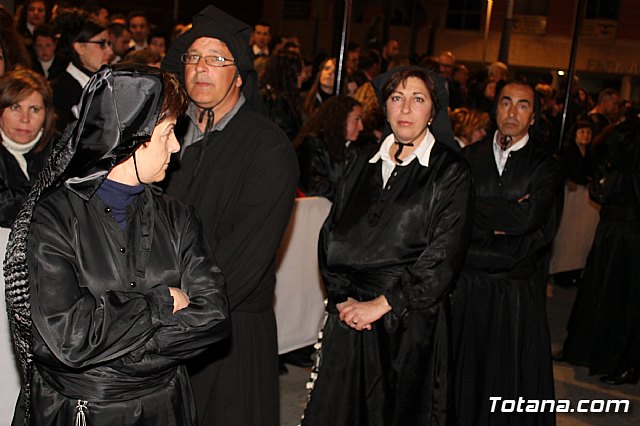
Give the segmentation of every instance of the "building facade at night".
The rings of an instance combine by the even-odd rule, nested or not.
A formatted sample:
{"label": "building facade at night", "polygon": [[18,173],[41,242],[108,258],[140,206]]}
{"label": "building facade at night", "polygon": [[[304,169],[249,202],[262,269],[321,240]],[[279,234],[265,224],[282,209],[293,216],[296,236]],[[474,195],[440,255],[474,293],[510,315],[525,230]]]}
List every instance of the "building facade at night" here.
{"label": "building facade at night", "polygon": [[[464,63],[472,69],[478,69],[485,62],[497,61],[509,0],[353,0],[351,40],[363,46],[376,30],[399,40],[402,53],[408,56],[412,42],[416,53],[437,53],[443,50],[453,50],[458,62]],[[623,98],[640,101],[640,12],[636,0],[587,0],[585,17],[580,35],[576,60],[576,73],[579,77],[581,86],[594,93],[606,87],[620,89]],[[508,63],[512,70],[535,75],[551,74],[557,79],[557,71],[567,71],[573,35],[573,24],[578,0],[513,0],[513,28],[511,33]],[[305,53],[313,53],[319,51],[330,53],[334,31],[339,31],[340,22],[336,22],[336,8],[343,8],[344,1],[339,0],[333,3],[317,0],[263,0],[263,18],[272,24],[274,33],[299,35]],[[484,33],[489,2],[492,6],[486,49]],[[383,16],[389,16],[388,25],[385,29]]]}

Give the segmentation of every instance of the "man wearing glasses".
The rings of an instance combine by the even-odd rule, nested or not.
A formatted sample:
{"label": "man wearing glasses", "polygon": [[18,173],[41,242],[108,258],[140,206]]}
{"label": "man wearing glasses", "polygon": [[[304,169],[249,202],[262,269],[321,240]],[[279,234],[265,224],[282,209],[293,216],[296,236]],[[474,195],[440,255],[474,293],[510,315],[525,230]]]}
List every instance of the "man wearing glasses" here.
{"label": "man wearing glasses", "polygon": [[191,100],[183,128],[175,129],[183,146],[177,170],[170,175],[167,190],[169,194],[195,207],[202,219],[205,233],[226,279],[232,320],[231,340],[213,347],[191,364],[192,384],[201,425],[279,425],[279,398],[276,324],[272,307],[275,279],[275,254],[293,206],[298,170],[294,152],[285,134],[264,115],[249,39],[252,28],[212,6],[208,7],[194,17],[192,28],[174,42],[164,59],[162,67],[177,74]]}

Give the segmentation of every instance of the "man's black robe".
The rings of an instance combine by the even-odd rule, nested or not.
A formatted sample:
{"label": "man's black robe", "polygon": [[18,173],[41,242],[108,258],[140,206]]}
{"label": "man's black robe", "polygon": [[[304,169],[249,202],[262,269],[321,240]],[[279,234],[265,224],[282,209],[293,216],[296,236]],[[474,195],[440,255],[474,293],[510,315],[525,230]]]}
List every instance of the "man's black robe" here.
{"label": "man's black robe", "polygon": [[[470,165],[475,184],[476,204],[472,237],[462,273],[453,295],[452,306],[455,367],[456,425],[512,424],[553,424],[555,416],[536,414],[529,418],[524,413],[515,413],[513,417],[490,413],[492,395],[506,399],[553,399],[554,394],[549,332],[545,304],[548,251],[555,232],[561,200],[562,183],[557,162],[530,141],[521,149],[510,154],[502,175],[498,173],[492,147],[492,140],[486,140],[464,149],[463,154]],[[497,235],[494,231],[502,231],[505,235]]]}
{"label": "man's black robe", "polygon": [[226,280],[232,323],[231,339],[220,345],[215,345],[192,365],[192,382],[201,425],[279,425],[279,396],[276,324],[272,306],[275,282],[275,255],[293,207],[298,170],[294,151],[285,134],[264,116],[255,112],[247,103],[242,106],[221,132],[215,130],[200,141],[187,147],[179,163],[180,169],[171,176],[167,190],[169,194],[195,207],[202,219],[204,231]]}

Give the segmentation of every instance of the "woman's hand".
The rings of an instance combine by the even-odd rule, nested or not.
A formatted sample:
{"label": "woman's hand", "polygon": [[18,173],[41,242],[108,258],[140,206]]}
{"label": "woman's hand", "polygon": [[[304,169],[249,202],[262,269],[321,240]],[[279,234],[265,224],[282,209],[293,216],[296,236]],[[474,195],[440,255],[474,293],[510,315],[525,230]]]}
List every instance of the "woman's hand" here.
{"label": "woman's hand", "polygon": [[173,306],[174,304],[173,312],[174,314],[178,311],[187,307],[190,301],[188,295],[184,291],[179,288],[169,287],[170,294],[173,298]]}
{"label": "woman's hand", "polygon": [[391,310],[391,307],[384,296],[380,296],[375,299],[365,302],[360,302],[354,299],[350,298],[345,302],[336,305],[339,312],[339,318],[349,326],[359,331],[366,330],[371,330],[371,324],[379,319],[385,314]]}

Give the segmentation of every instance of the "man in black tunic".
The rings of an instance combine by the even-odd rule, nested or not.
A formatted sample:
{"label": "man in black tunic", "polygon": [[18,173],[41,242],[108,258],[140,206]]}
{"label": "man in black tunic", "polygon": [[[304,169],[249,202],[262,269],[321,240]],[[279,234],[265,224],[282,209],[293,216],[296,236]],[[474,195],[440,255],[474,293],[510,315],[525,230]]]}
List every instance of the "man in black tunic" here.
{"label": "man in black tunic", "polygon": [[536,414],[514,412],[509,414],[500,413],[503,401],[524,399],[523,407],[536,408],[527,401],[537,399],[554,399],[550,342],[545,303],[548,250],[554,234],[561,204],[562,184],[557,163],[540,147],[529,140],[529,129],[534,123],[534,93],[531,87],[522,83],[511,83],[504,86],[498,97],[496,119],[498,128],[493,138],[467,147],[463,152],[470,166],[475,185],[476,203],[472,236],[463,271],[454,294],[452,304],[455,382],[456,425],[541,425],[554,424],[554,413]]}
{"label": "man in black tunic", "polygon": [[194,17],[192,29],[176,40],[163,60],[163,68],[177,73],[192,101],[187,113],[186,129],[182,137],[183,151],[178,170],[171,175],[167,188],[168,193],[195,207],[202,218],[204,229],[226,279],[232,322],[231,338],[225,345],[212,347],[191,369],[200,425],[279,425],[279,395],[276,323],[272,307],[275,279],[275,254],[292,209],[298,173],[295,155],[286,135],[263,115],[249,41],[250,27],[210,5]]}

